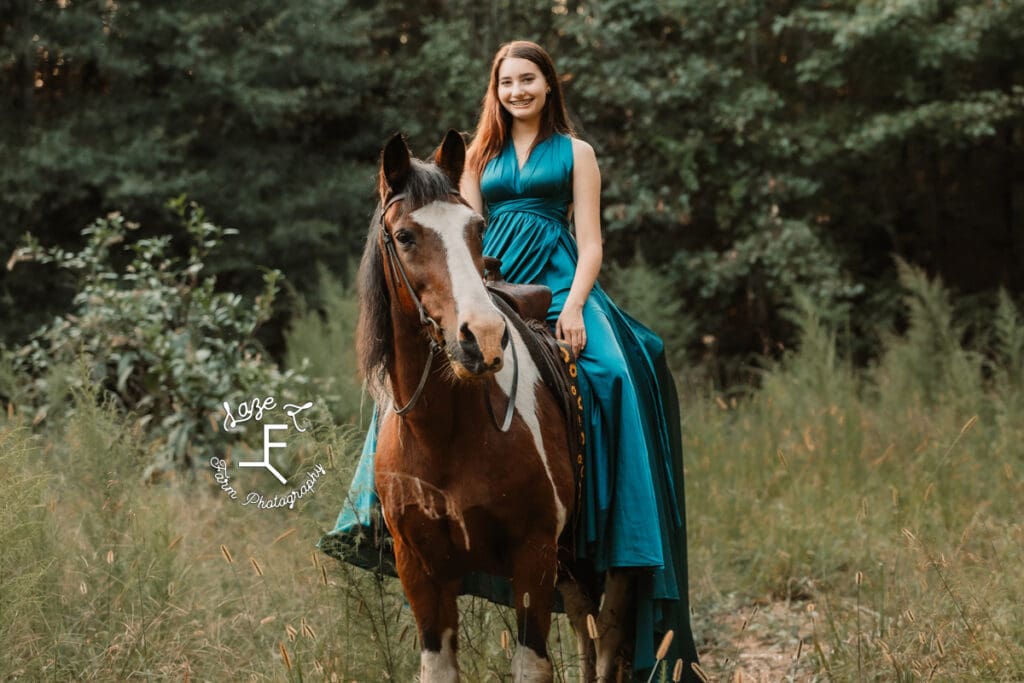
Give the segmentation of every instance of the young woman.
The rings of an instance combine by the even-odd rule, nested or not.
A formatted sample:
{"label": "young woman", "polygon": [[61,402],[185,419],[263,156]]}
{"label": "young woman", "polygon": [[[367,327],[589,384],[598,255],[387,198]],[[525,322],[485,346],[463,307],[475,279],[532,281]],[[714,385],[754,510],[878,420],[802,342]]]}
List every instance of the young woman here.
{"label": "young woman", "polygon": [[575,136],[567,115],[561,85],[550,56],[534,42],[518,41],[501,46],[494,59],[488,88],[459,191],[477,211],[488,216],[483,253],[501,259],[503,276],[510,282],[546,284],[554,295],[547,319],[558,337],[571,344],[577,355],[587,419],[585,427],[588,463],[584,510],[577,540],[578,553],[591,559],[599,571],[624,570],[635,578],[634,594],[638,598],[635,667],[640,670],[654,665],[655,634],[676,631],[670,662],[681,656],[688,663],[698,661],[689,622],[683,477],[678,402],[660,338],[616,307],[596,281],[603,257],[600,221],[600,174],[593,147]]}
{"label": "young woman", "polygon": [[[571,344],[578,357],[579,382],[586,410],[587,473],[576,546],[579,556],[589,558],[599,572],[616,571],[627,574],[636,603],[635,670],[649,669],[654,663],[655,638],[671,629],[675,634],[668,660],[698,661],[689,622],[683,477],[678,402],[660,338],[616,307],[596,282],[602,259],[600,220],[600,174],[593,147],[573,135],[556,71],[549,55],[535,43],[516,41],[502,46],[494,58],[487,92],[462,179],[460,193],[478,212],[489,215],[483,253],[501,259],[503,277],[513,283],[544,283],[554,294],[547,318],[556,335]],[[360,535],[383,534],[373,482],[373,456],[376,446],[375,415],[350,492],[334,530],[320,541],[324,552],[375,569],[381,557],[377,542],[359,542]],[[481,582],[463,585],[463,590],[501,600],[504,584]],[[684,680],[698,680],[689,665]]]}

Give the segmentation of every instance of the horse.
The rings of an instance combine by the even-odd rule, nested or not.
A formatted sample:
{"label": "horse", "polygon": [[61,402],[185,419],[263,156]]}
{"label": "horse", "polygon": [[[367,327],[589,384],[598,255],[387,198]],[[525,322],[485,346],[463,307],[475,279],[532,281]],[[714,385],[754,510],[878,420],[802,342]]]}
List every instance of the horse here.
{"label": "horse", "polygon": [[[396,569],[416,622],[420,644],[420,680],[424,683],[458,682],[457,650],[458,614],[456,601],[464,576],[472,571],[510,578],[513,589],[518,643],[511,662],[514,681],[552,681],[553,673],[546,644],[557,585],[577,636],[582,680],[610,680],[619,646],[627,634],[622,619],[628,612],[628,584],[609,573],[603,609],[598,614],[596,582],[578,579],[587,572],[572,570],[571,529],[576,502],[573,456],[560,398],[542,381],[537,358],[529,351],[528,328],[509,311],[498,308],[485,287],[482,237],[486,221],[457,193],[467,151],[461,135],[450,129],[429,163],[413,158],[401,134],[394,135],[382,150],[377,185],[380,200],[369,230],[359,274],[360,315],[357,328],[359,367],[381,409],[375,464],[375,482],[385,523],[393,539]],[[588,620],[595,616],[601,639],[588,638]]]}

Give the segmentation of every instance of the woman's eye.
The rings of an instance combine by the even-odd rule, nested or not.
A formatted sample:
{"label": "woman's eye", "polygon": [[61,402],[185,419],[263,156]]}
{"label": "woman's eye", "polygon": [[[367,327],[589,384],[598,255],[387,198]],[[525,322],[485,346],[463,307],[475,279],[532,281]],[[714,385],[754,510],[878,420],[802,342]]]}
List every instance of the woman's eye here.
{"label": "woman's eye", "polygon": [[404,246],[411,246],[414,242],[414,236],[412,232],[408,230],[403,229],[395,232],[395,240],[400,244]]}

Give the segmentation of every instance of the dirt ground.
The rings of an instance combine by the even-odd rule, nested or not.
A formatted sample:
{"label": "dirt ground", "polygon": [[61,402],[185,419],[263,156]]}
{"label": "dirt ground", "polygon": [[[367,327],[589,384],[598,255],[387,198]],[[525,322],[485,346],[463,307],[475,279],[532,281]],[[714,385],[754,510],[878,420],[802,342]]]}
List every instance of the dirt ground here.
{"label": "dirt ground", "polygon": [[820,617],[814,602],[766,602],[742,604],[709,615],[708,625],[714,632],[710,634],[711,648],[701,652],[701,665],[710,681],[724,683],[747,683],[812,682],[820,680],[815,651],[815,628],[820,633]]}

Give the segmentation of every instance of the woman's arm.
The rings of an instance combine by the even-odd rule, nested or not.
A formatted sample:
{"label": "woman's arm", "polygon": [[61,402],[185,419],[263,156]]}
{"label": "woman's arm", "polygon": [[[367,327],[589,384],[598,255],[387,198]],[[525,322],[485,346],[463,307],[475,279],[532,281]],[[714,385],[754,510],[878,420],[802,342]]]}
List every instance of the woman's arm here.
{"label": "woman's arm", "polygon": [[467,167],[463,172],[460,181],[460,193],[462,196],[477,213],[483,215],[483,200],[480,188],[479,179],[476,174]]}
{"label": "woman's arm", "polygon": [[573,138],[573,208],[578,255],[577,265],[570,291],[556,326],[556,336],[570,343],[577,355],[586,343],[586,331],[583,323],[582,310],[599,273],[603,257],[603,252],[600,222],[600,200],[601,178],[594,150],[587,142]]}

